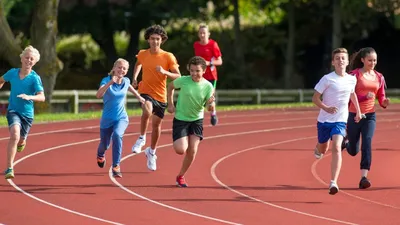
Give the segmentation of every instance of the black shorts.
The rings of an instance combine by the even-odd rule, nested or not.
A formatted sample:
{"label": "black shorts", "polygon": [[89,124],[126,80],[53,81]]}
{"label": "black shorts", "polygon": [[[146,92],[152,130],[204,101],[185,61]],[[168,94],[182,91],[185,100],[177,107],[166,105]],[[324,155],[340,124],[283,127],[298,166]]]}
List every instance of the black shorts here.
{"label": "black shorts", "polygon": [[173,133],[172,131],[173,137],[173,141],[175,141],[181,138],[186,136],[193,135],[198,136],[202,141],[203,139],[203,119],[188,122],[186,121],[182,121],[175,118],[174,117],[173,124]]}
{"label": "black shorts", "polygon": [[167,109],[167,103],[163,103],[158,101],[154,99],[149,95],[145,94],[141,94],[141,98],[142,96],[146,101],[150,101],[152,104],[153,109],[152,113],[162,119],[164,118],[166,107]]}

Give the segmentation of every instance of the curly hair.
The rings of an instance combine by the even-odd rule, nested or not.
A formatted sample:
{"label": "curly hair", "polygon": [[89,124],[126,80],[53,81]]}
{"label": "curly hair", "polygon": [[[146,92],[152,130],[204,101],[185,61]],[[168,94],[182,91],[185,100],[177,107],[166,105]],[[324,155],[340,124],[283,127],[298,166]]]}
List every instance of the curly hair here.
{"label": "curly hair", "polygon": [[191,58],[188,63],[187,68],[189,72],[190,70],[190,66],[193,65],[201,65],[202,69],[205,70],[206,70],[207,67],[205,59],[199,56],[195,56]]}
{"label": "curly hair", "polygon": [[167,33],[163,27],[159,25],[154,25],[152,26],[147,28],[144,35],[145,40],[147,40],[149,39],[151,35],[155,34],[160,35],[162,39],[162,43],[164,43],[168,38]]}

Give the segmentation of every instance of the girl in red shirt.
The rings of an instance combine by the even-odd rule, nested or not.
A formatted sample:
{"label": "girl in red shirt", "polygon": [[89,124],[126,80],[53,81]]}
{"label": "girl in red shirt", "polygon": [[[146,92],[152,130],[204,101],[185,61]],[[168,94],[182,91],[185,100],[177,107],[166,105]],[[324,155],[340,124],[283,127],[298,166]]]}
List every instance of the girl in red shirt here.
{"label": "girl in red shirt", "polygon": [[361,179],[359,183],[359,188],[364,189],[369,188],[371,185],[370,181],[367,176],[371,166],[372,150],[372,141],[376,126],[375,103],[375,99],[378,99],[379,104],[382,108],[386,108],[389,104],[389,100],[385,94],[385,81],[383,75],[375,70],[374,69],[377,63],[377,55],[375,50],[369,46],[358,51],[352,58],[350,65],[351,70],[350,74],[356,76],[357,80],[355,91],[357,95],[361,112],[367,116],[358,123],[355,123],[353,119],[356,113],[354,105],[350,102],[349,111],[349,117],[347,125],[348,141],[344,146],[351,156],[356,156],[360,149],[359,144],[361,135],[362,139],[361,144],[361,151],[362,153],[360,165],[361,173]]}
{"label": "girl in red shirt", "polygon": [[[205,72],[204,77],[207,80],[213,85],[215,94],[217,80],[218,79],[216,66],[222,65],[222,55],[219,47],[216,41],[209,38],[210,34],[209,29],[207,25],[201,24],[198,31],[199,41],[196,41],[193,46],[194,48],[195,56],[199,56],[205,59],[207,67]],[[211,114],[211,123],[214,127],[217,123],[217,119],[216,112],[215,107]]]}

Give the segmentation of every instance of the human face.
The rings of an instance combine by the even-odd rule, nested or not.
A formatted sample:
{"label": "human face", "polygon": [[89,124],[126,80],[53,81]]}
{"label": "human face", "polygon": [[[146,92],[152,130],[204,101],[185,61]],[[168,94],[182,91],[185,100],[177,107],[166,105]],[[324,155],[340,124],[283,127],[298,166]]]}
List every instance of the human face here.
{"label": "human face", "polygon": [[361,59],[362,63],[363,61],[364,67],[367,71],[369,70],[373,70],[375,67],[377,63],[377,54],[375,52],[371,52],[371,53],[366,55],[366,57],[362,58]]}
{"label": "human face", "polygon": [[202,67],[201,65],[197,65],[191,64],[189,68],[190,74],[192,76],[192,80],[196,82],[198,82],[202,79],[205,72]]}
{"label": "human face", "polygon": [[27,69],[31,69],[36,63],[37,61],[35,56],[32,52],[28,51],[21,57],[21,59],[22,67]]}
{"label": "human face", "polygon": [[346,53],[338,53],[334,55],[332,62],[332,64],[335,68],[335,70],[345,71],[345,70],[349,63],[348,56],[348,54]]}
{"label": "human face", "polygon": [[160,48],[162,41],[162,37],[160,35],[156,34],[151,34],[148,40],[148,44],[149,43],[151,49],[155,50]]}
{"label": "human face", "polygon": [[121,78],[125,76],[127,72],[129,67],[127,63],[125,62],[119,62],[114,66],[113,71],[113,75],[119,77],[117,78]]}
{"label": "human face", "polygon": [[198,34],[200,41],[204,43],[208,42],[210,34],[208,28],[200,28],[198,32]]}

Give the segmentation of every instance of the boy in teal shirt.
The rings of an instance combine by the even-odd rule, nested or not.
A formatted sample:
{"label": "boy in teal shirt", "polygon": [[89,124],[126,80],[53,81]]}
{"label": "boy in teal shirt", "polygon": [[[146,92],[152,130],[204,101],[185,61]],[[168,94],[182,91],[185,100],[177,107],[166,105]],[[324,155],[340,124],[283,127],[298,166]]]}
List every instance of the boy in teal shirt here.
{"label": "boy in teal shirt", "polygon": [[[186,187],[188,186],[185,180],[184,176],[193,162],[197,152],[199,143],[203,138],[203,129],[204,107],[207,103],[208,112],[214,110],[215,104],[213,94],[213,87],[210,82],[209,82],[203,78],[206,68],[206,61],[202,58],[197,56],[190,59],[188,65],[190,76],[183,76],[171,82],[168,86],[167,98],[168,104],[168,113],[175,113],[173,124],[173,146],[176,153],[180,155],[186,154],[180,171],[176,179],[176,182],[179,187]],[[174,105],[173,94],[175,89],[180,89],[176,107]]]}

